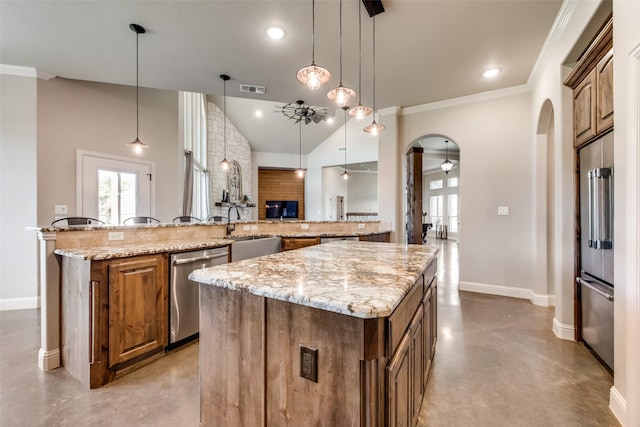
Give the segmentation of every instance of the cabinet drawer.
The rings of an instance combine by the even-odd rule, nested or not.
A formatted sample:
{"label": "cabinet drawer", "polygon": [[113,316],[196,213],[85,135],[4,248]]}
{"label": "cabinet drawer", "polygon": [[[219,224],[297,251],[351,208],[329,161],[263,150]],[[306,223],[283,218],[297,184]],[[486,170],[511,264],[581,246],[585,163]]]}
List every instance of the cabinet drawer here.
{"label": "cabinet drawer", "polygon": [[282,251],[286,251],[305,247],[314,245],[319,244],[319,238],[315,237],[301,237],[299,238],[282,238],[281,243],[282,241]]}
{"label": "cabinet drawer", "polygon": [[424,276],[421,275],[418,279],[409,293],[391,315],[388,319],[388,324],[389,338],[387,342],[389,347],[388,352],[389,356],[393,355],[399,345],[401,340],[422,300],[423,296]]}

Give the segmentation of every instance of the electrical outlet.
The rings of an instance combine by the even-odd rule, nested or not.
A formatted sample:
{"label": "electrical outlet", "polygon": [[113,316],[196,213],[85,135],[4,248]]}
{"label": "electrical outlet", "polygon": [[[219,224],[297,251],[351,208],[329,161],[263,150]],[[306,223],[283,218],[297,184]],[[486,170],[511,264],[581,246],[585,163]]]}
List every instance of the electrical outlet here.
{"label": "electrical outlet", "polygon": [[68,209],[67,205],[55,205],[55,212],[53,212],[57,215],[65,215],[68,213]]}
{"label": "electrical outlet", "polygon": [[309,228],[309,224],[301,224],[301,229],[304,230],[308,230]]}
{"label": "electrical outlet", "polygon": [[251,227],[249,226],[251,225],[244,225],[243,227],[243,231],[249,231]]}
{"label": "electrical outlet", "polygon": [[108,235],[108,240],[111,241],[124,240],[124,233],[122,232],[109,232]]}
{"label": "electrical outlet", "polygon": [[508,216],[509,214],[509,207],[507,206],[499,206],[498,209],[498,215],[501,216]]}
{"label": "electrical outlet", "polygon": [[365,228],[365,224],[361,223],[359,225],[358,223],[358,227],[359,229],[363,229]]}
{"label": "electrical outlet", "polygon": [[313,382],[318,383],[318,350],[306,346],[300,345],[300,376]]}
{"label": "electrical outlet", "polygon": [[258,229],[258,225],[256,224],[254,224],[250,226],[251,231],[256,231]]}

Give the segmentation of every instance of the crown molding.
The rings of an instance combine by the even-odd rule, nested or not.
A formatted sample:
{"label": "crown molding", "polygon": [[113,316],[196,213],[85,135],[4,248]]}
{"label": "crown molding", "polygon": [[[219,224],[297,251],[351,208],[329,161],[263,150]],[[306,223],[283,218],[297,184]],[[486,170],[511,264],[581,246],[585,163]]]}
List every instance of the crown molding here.
{"label": "crown molding", "polygon": [[57,76],[48,72],[31,67],[17,66],[14,65],[0,64],[0,74],[4,75],[8,75],[24,77],[38,78],[44,80],[49,80]]}
{"label": "crown molding", "polygon": [[544,43],[540,53],[533,67],[526,86],[532,86],[537,81],[545,67],[550,56],[558,42],[573,14],[576,7],[580,0],[564,0]]}
{"label": "crown molding", "polygon": [[398,115],[406,115],[435,110],[472,103],[487,100],[518,94],[529,92],[532,89],[527,85],[520,85],[498,90],[480,93],[457,98],[450,99],[411,107],[404,108]]}

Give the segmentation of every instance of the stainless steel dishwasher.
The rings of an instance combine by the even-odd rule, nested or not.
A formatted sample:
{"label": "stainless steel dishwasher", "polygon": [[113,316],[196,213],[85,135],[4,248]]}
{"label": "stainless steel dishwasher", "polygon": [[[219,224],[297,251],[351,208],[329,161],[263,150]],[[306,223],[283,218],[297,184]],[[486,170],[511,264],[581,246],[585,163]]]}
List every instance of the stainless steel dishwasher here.
{"label": "stainless steel dishwasher", "polygon": [[194,270],[227,263],[228,259],[228,247],[218,248],[176,253],[170,255],[171,275],[170,281],[169,342],[170,348],[196,338],[199,331],[199,285],[195,282],[189,280],[188,275]]}

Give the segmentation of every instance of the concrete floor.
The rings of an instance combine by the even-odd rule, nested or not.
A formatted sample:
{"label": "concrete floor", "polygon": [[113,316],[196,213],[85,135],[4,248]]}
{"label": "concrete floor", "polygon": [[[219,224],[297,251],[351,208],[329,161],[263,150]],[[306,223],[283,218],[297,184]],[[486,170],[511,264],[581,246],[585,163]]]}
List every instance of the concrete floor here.
{"label": "concrete floor", "polygon": [[[534,306],[529,301],[462,292],[458,292],[458,248],[456,243],[435,240],[443,248],[439,260],[439,282],[438,303],[439,335],[435,359],[418,425],[423,426],[619,426],[607,407],[612,378],[583,345],[556,339],[551,329],[554,309]],[[164,358],[96,390],[88,390],[63,369],[42,373],[36,365],[39,346],[39,310],[21,310],[0,312],[0,426],[199,426],[198,345],[191,345],[171,353]]]}

